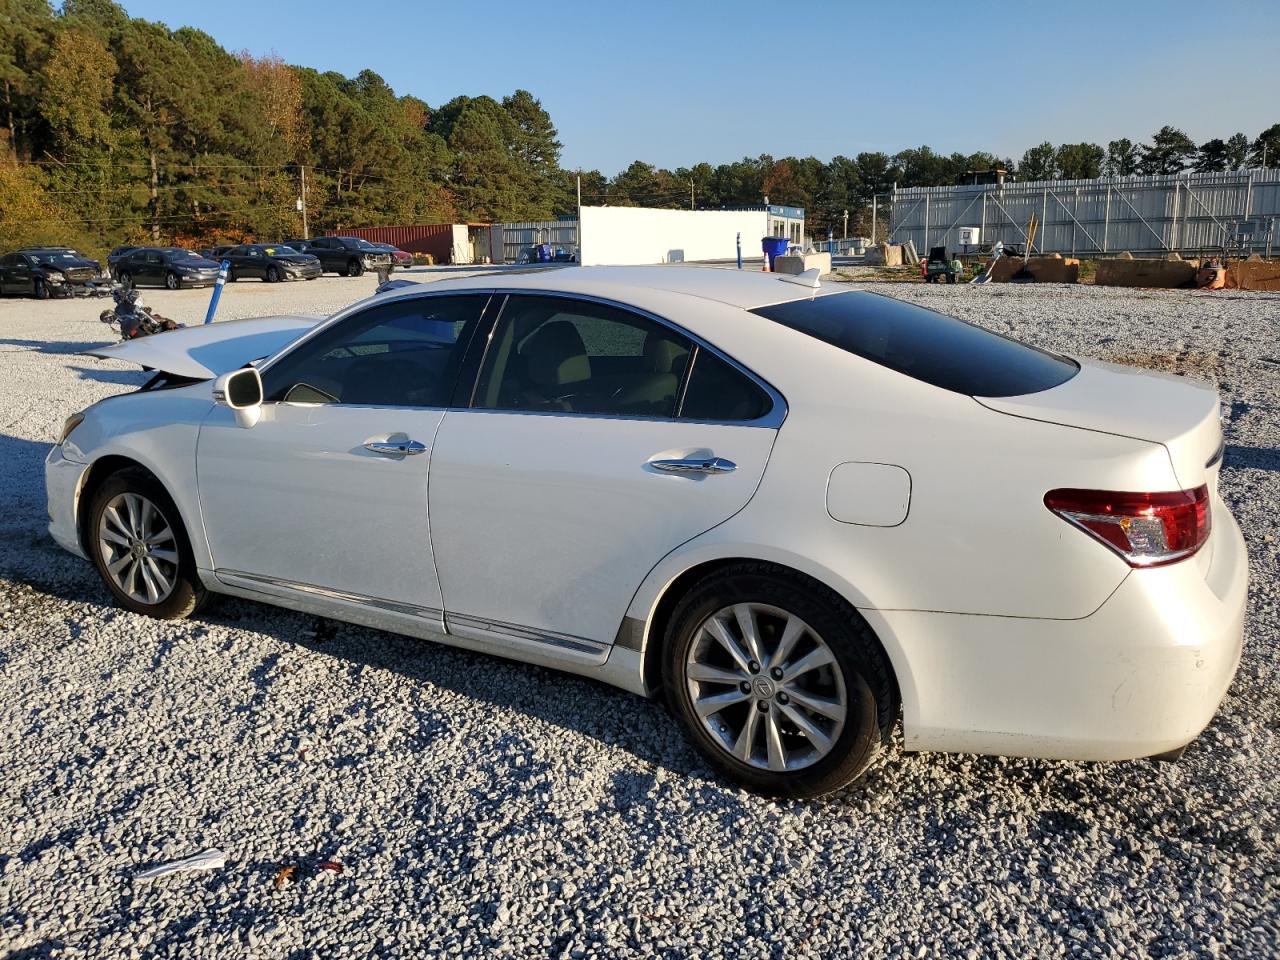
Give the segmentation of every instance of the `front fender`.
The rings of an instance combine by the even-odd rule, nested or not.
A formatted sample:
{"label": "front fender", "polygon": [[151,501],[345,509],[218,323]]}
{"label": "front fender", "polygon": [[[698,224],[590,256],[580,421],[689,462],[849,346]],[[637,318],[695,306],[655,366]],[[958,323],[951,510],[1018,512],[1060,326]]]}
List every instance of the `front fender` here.
{"label": "front fender", "polygon": [[93,407],[64,444],[64,457],[90,465],[88,488],[98,477],[95,471],[110,458],[122,458],[143,466],[159,480],[176,504],[198,567],[207,568],[210,562],[209,548],[201,524],[195,465],[196,444],[200,426],[213,405],[207,382],[182,389],[121,395]]}

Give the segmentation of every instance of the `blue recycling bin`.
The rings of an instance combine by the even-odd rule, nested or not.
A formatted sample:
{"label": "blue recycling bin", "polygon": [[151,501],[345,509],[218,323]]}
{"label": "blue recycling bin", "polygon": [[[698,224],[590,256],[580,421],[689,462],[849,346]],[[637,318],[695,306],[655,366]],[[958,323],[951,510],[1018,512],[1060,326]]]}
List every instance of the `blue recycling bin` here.
{"label": "blue recycling bin", "polygon": [[764,237],[762,240],[762,246],[764,254],[768,257],[770,271],[775,270],[775,258],[781,255],[785,255],[790,241],[785,237]]}

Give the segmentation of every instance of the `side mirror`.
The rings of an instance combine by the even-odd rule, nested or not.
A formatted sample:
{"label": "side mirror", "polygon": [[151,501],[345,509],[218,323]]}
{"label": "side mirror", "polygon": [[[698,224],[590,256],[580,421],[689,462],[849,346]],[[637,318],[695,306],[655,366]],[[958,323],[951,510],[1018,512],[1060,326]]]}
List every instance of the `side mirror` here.
{"label": "side mirror", "polygon": [[253,427],[259,421],[263,396],[263,386],[259,372],[255,367],[244,367],[221,375],[215,381],[213,391],[214,400],[229,407],[234,413],[237,424],[245,428]]}

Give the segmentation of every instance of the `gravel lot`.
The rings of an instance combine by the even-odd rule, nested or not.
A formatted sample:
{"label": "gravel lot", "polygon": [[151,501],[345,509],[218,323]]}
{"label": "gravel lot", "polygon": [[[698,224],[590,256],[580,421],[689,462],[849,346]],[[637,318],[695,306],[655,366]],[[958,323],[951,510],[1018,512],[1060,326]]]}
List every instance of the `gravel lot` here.
{"label": "gravel lot", "polygon": [[[1216,378],[1231,411],[1222,488],[1248,538],[1254,572],[1244,662],[1218,717],[1180,762],[1101,765],[935,755],[884,754],[865,782],[831,801],[773,803],[720,784],[688,749],[662,707],[586,680],[258,605],[226,599],[193,623],[162,624],[115,609],[90,566],[59,551],[47,537],[41,461],[65,417],[92,401],[141,383],[140,372],[75,354],[110,337],[95,302],[0,301],[0,824],[0,956],[331,957],[351,956],[662,957],[1273,957],[1280,953],[1280,745],[1277,538],[1280,534],[1280,295],[1064,287],[878,284],[873,287],[1053,348]],[[369,277],[272,286],[250,282],[227,287],[223,316],[333,310],[373,290]],[[228,854],[224,869],[135,881],[139,869],[214,847]],[[208,291],[144,294],[160,312],[191,324],[202,319]],[[328,859],[346,867],[340,876],[317,867]]]}

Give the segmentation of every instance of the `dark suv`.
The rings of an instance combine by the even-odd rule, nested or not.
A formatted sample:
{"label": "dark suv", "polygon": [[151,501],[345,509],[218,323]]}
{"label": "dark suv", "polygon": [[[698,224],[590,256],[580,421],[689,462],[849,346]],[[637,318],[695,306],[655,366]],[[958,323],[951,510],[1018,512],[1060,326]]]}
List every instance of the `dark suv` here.
{"label": "dark suv", "polygon": [[338,273],[345,276],[360,276],[367,270],[376,270],[381,266],[390,267],[394,265],[391,254],[378,248],[373,244],[361,238],[349,237],[322,237],[307,241],[290,241],[290,246],[295,242],[306,243],[305,252],[319,258],[323,272]]}
{"label": "dark suv", "polygon": [[107,295],[111,289],[110,275],[105,274],[99,262],[83,257],[73,249],[57,247],[26,248],[0,257],[0,295],[28,295],[41,299]]}

